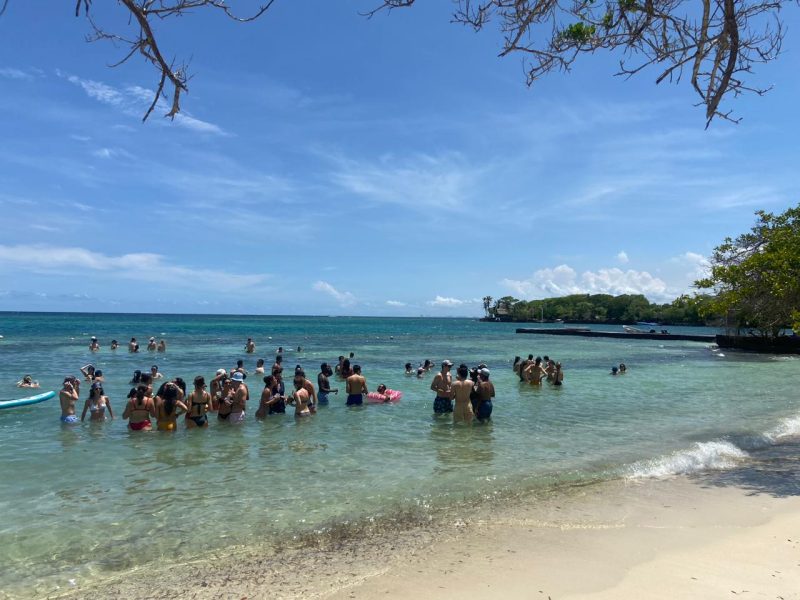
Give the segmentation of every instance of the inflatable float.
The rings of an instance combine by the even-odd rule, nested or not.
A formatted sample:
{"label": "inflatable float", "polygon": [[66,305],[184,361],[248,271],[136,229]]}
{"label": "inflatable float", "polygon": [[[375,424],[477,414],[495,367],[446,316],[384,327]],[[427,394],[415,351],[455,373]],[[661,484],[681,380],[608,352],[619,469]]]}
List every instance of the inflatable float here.
{"label": "inflatable float", "polygon": [[386,389],[385,393],[371,392],[367,393],[367,403],[385,403],[390,402],[392,403],[397,402],[401,399],[403,394],[401,391]]}
{"label": "inflatable float", "polygon": [[48,392],[42,393],[37,395],[15,400],[4,401],[0,401],[0,409],[4,409],[30,405],[45,401],[55,397],[56,394],[53,390]]}

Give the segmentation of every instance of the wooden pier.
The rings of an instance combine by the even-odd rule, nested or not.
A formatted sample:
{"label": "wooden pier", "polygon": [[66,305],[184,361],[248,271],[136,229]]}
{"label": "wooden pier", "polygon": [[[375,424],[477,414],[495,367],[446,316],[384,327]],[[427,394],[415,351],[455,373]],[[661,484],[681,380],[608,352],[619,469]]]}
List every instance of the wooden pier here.
{"label": "wooden pier", "polygon": [[615,338],[619,339],[642,340],[679,341],[692,341],[710,343],[716,343],[716,335],[681,334],[637,332],[621,332],[592,330],[587,328],[517,328],[515,333],[573,336]]}

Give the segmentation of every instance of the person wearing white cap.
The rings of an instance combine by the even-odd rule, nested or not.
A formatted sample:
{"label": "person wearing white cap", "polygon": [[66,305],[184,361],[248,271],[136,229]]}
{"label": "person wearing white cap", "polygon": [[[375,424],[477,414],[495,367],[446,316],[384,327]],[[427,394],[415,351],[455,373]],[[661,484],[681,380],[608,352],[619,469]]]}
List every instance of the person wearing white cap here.
{"label": "person wearing white cap", "polygon": [[495,390],[493,384],[489,379],[490,375],[488,368],[483,368],[478,371],[479,379],[477,387],[478,398],[477,417],[479,421],[483,422],[489,420],[491,416],[493,407],[492,400],[495,396]]}
{"label": "person wearing white cap", "polygon": [[220,368],[216,372],[215,376],[210,380],[209,391],[211,395],[211,411],[214,412],[219,409],[219,403],[223,395],[223,387],[224,383],[227,378],[227,372],[224,368]]}
{"label": "person wearing white cap", "polygon": [[436,374],[431,384],[430,389],[436,392],[433,407],[434,414],[444,414],[453,412],[451,387],[452,385],[452,377],[450,371],[454,363],[449,360],[442,361],[442,367],[440,372]]}
{"label": "person wearing white cap", "polygon": [[244,420],[246,403],[249,398],[249,391],[244,381],[244,377],[243,373],[236,371],[231,375],[232,393],[230,397],[231,410],[227,420],[232,424],[242,423]]}
{"label": "person wearing white cap", "polygon": [[90,343],[89,347],[90,351],[94,352],[99,351],[100,347],[98,340],[95,336],[91,336]]}
{"label": "person wearing white cap", "polygon": [[155,337],[150,337],[148,343],[147,347],[147,351],[148,351],[152,352],[156,350],[157,346],[156,340]]}

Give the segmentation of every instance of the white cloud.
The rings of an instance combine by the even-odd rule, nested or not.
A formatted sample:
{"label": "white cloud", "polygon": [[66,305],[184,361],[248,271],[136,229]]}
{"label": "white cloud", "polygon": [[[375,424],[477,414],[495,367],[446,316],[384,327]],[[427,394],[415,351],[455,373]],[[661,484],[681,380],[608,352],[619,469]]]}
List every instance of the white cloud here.
{"label": "white cloud", "polygon": [[600,269],[596,272],[586,271],[579,276],[576,271],[567,265],[560,265],[552,269],[548,268],[536,271],[530,278],[522,280],[504,279],[500,283],[510,289],[517,295],[525,299],[529,299],[576,294],[642,294],[653,300],[665,300],[671,298],[665,282],[645,271],[623,270],[616,268]]}
{"label": "white cloud", "polygon": [[377,203],[399,205],[428,211],[433,208],[455,211],[461,210],[471,195],[480,172],[479,168],[467,164],[459,154],[451,153],[439,156],[417,155],[406,157],[386,155],[374,162],[360,161],[328,156],[337,165],[331,176],[333,183],[347,192]]}
{"label": "white cloud", "polygon": [[264,274],[236,274],[210,269],[196,269],[168,263],[163,256],[152,253],[133,253],[116,256],[110,256],[78,247],[62,247],[40,244],[32,245],[0,246],[0,267],[4,270],[10,267],[38,271],[67,273],[78,272],[82,274],[89,272],[103,273],[109,276],[150,282],[171,283],[182,286],[187,285],[202,289],[207,287],[212,280],[215,285],[239,289],[255,287],[265,282],[268,276]]}
{"label": "white cloud", "polygon": [[458,307],[481,302],[477,299],[460,299],[452,297],[445,297],[438,295],[434,298],[436,299],[427,302],[428,305],[436,307]]}
{"label": "white cloud", "polygon": [[[59,76],[64,77],[71,83],[82,88],[88,96],[102,103],[113,107],[127,115],[142,118],[152,101],[156,92],[139,86],[129,86],[123,89],[119,89],[101,82],[82,78],[72,75],[66,75],[59,71],[55,71]],[[229,135],[218,126],[212,123],[200,120],[182,111],[171,121],[178,126],[202,133],[210,133],[218,135]],[[165,114],[171,109],[163,98],[159,98],[153,111]]]}
{"label": "white cloud", "polygon": [[387,300],[386,303],[388,306],[397,307],[404,307],[408,305],[404,302],[392,300]]}
{"label": "white cloud", "polygon": [[692,281],[708,276],[710,269],[710,262],[706,257],[700,254],[689,251],[671,259],[670,262],[682,268],[687,269],[684,275]]}
{"label": "white cloud", "polygon": [[25,71],[19,69],[7,67],[5,68],[0,68],[0,76],[2,77],[19,80],[24,80],[29,81],[33,80],[35,76]]}
{"label": "white cloud", "polygon": [[626,252],[624,251],[620,251],[617,255],[617,259],[619,263],[623,264],[627,264],[629,262],[629,258]]}
{"label": "white cloud", "polygon": [[322,281],[318,281],[313,284],[312,289],[329,295],[337,301],[342,307],[351,306],[356,303],[356,298],[352,293],[338,290],[329,283]]}

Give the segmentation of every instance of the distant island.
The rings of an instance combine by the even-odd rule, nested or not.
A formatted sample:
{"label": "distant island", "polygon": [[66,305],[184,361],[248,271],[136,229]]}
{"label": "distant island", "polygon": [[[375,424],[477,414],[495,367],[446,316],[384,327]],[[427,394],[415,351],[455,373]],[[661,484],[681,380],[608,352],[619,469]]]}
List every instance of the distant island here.
{"label": "distant island", "polygon": [[660,304],[651,303],[643,294],[625,294],[616,296],[608,294],[574,294],[566,296],[527,301],[508,296],[497,299],[487,296],[482,299],[485,313],[483,321],[526,322],[549,322],[615,324],[629,324],[640,323],[668,325],[718,325],[720,321],[718,317],[704,316],[703,309],[712,296],[698,295],[694,296],[682,295],[670,303]]}

